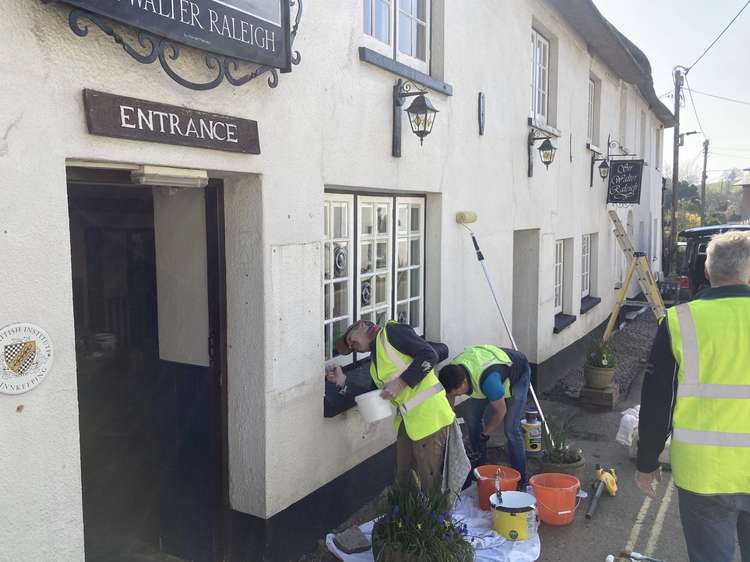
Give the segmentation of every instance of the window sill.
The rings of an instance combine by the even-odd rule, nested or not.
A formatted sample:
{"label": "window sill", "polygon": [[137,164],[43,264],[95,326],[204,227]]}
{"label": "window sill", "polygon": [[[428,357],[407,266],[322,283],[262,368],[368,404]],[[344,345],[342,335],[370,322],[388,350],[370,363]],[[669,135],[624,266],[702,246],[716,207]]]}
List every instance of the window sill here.
{"label": "window sill", "polygon": [[558,334],[571,325],[576,321],[576,316],[561,313],[555,314],[555,319],[553,333]]}
{"label": "window sill", "polygon": [[534,119],[535,118],[528,117],[528,126],[554,137],[558,138],[562,135],[561,131],[547,124],[542,123]]}
{"label": "window sill", "polygon": [[601,302],[601,298],[596,297],[587,296],[581,299],[580,310],[581,315],[585,314]]}
{"label": "window sill", "polygon": [[401,62],[392,59],[367,47],[359,47],[359,57],[361,61],[366,62],[401,77],[448,96],[453,96],[453,87],[449,84],[436,79]]}

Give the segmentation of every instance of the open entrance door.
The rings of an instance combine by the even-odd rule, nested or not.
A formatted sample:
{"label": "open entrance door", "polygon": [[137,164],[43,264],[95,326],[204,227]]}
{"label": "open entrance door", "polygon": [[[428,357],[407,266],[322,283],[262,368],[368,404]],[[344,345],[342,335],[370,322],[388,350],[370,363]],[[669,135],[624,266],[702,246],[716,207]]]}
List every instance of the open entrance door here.
{"label": "open entrance door", "polygon": [[173,189],[108,183],[109,178],[78,180],[74,169],[70,171],[68,185],[79,400],[86,561],[221,561],[221,523],[224,500],[223,426],[221,380],[223,333],[223,235],[216,199],[221,195],[221,185],[203,189]]}

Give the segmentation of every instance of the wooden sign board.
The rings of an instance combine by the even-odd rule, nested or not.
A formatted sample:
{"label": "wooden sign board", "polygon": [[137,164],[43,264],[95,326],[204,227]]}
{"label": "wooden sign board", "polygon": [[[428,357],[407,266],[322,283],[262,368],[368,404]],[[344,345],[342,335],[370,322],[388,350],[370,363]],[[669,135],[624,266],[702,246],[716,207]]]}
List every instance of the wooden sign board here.
{"label": "wooden sign board", "polygon": [[607,203],[624,204],[639,204],[640,200],[643,168],[644,160],[610,160],[610,166],[607,199]]}
{"label": "wooden sign board", "polygon": [[288,71],[291,67],[290,24],[290,0],[63,0],[69,4],[198,49]]}
{"label": "wooden sign board", "polygon": [[250,154],[260,154],[259,134],[257,121],[197,111],[192,109],[89,90],[84,90],[84,105],[89,133],[96,135],[217,150]]}

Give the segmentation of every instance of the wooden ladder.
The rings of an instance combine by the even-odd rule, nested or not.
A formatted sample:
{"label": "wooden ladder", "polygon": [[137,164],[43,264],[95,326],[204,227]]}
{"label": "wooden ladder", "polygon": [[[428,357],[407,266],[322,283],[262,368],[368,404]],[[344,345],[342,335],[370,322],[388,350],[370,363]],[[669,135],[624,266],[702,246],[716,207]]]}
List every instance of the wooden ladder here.
{"label": "wooden ladder", "polygon": [[645,254],[641,252],[636,252],[631,241],[616,212],[610,209],[609,215],[614,225],[615,236],[628,261],[628,268],[625,280],[616,297],[615,304],[603,337],[603,341],[607,341],[611,336],[621,308],[625,304],[643,305],[641,301],[626,300],[626,294],[635,274],[640,287],[658,322],[666,315],[666,308],[662,299],[649,263]]}

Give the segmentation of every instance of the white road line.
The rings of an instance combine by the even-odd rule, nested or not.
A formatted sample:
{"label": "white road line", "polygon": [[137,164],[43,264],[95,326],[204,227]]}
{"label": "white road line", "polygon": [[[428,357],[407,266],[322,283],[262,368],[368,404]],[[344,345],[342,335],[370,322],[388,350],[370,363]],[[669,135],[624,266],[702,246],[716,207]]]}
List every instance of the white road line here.
{"label": "white road line", "polygon": [[670,477],[669,482],[657,514],[645,551],[646,556],[652,556],[656,547],[662,531],[665,518],[674,494],[675,487],[673,479]]}
{"label": "white road line", "polygon": [[652,502],[651,497],[646,497],[641,507],[631,531],[630,536],[624,550],[634,550],[638,539],[646,516]]}

